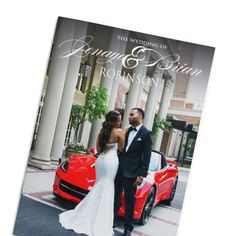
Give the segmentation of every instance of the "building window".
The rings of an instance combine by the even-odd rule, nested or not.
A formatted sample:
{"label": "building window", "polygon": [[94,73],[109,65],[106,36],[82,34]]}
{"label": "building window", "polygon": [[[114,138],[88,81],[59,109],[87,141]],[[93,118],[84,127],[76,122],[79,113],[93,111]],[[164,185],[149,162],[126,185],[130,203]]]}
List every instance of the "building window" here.
{"label": "building window", "polygon": [[178,100],[173,100],[173,98],[170,102],[170,107],[175,108],[183,108],[184,106],[184,101]]}
{"label": "building window", "polygon": [[186,103],[185,108],[188,109],[193,109],[193,103]]}
{"label": "building window", "polygon": [[84,93],[85,93],[86,89],[86,87],[89,75],[91,69],[91,65],[87,62],[83,64],[81,64],[78,76],[78,82],[77,80],[76,90],[81,92]]}
{"label": "building window", "polygon": [[40,101],[39,107],[36,120],[35,126],[33,139],[36,139],[38,134],[39,126],[41,118],[42,112],[43,107],[45,98],[45,90],[42,94]]}
{"label": "building window", "polygon": [[72,128],[72,123],[70,122],[69,121],[66,133],[65,141],[64,145],[67,146],[69,144],[71,136]]}

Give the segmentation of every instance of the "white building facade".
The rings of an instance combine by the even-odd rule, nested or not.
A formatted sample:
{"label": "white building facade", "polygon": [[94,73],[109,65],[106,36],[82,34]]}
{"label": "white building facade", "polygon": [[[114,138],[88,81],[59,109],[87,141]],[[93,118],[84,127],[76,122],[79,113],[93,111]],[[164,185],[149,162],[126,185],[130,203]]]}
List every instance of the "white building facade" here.
{"label": "white building facade", "polygon": [[[143,124],[152,131],[153,121],[156,113],[162,120],[168,116],[184,120],[190,123],[194,124],[200,119],[205,95],[213,52],[210,48],[158,37],[114,28],[65,18],[59,18],[56,31],[42,96],[43,100],[40,105],[39,112],[35,128],[35,145],[29,160],[29,164],[42,169],[50,169],[57,165],[67,143],[73,141],[73,131],[69,122],[70,111],[73,104],[85,105],[86,95],[85,91],[93,86],[104,86],[108,92],[108,106],[110,110],[117,109],[124,109],[123,120],[123,128],[128,126],[128,115],[131,108],[140,107],[144,109],[146,116]],[[91,123],[86,120],[80,127],[79,134],[80,142],[87,147],[95,147],[96,139],[101,127],[103,119]],[[139,61],[138,65],[132,68],[125,67],[122,60],[125,55],[130,55],[135,47],[142,47],[149,48],[140,55],[145,59]],[[179,151],[180,139],[180,132],[172,129],[167,145],[164,151],[166,155],[173,156]],[[172,65],[170,69],[162,69],[164,64],[169,62],[165,60],[152,66],[145,66],[161,58],[171,55],[171,61],[180,54],[180,63]],[[154,149],[161,150],[163,132],[159,131],[153,145]],[[114,52],[120,53],[108,63],[106,57]],[[192,68],[201,68],[199,75],[194,74]],[[88,64],[89,70],[84,69]]]}

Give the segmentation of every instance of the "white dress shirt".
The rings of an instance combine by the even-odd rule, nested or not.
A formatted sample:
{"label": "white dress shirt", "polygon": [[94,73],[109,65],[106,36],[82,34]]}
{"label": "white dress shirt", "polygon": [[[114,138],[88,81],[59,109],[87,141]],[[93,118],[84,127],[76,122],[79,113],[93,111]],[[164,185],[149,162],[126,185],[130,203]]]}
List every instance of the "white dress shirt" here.
{"label": "white dress shirt", "polygon": [[138,125],[140,126],[134,127],[136,128],[136,132],[135,130],[132,130],[129,134],[127,143],[126,150],[127,151],[132,142],[136,135],[139,130],[143,124]]}

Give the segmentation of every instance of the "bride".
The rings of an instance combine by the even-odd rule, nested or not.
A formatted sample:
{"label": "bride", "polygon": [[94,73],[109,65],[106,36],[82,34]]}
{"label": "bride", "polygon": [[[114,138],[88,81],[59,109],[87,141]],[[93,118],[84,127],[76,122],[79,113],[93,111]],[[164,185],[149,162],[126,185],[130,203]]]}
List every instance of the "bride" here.
{"label": "bride", "polygon": [[124,134],[121,129],[121,116],[119,112],[115,111],[111,111],[106,114],[102,127],[97,139],[97,150],[99,154],[95,165],[96,171],[96,181],[94,187],[84,199],[72,210],[67,211],[59,215],[59,220],[62,226],[67,229],[71,229],[78,233],[85,234],[91,236],[111,236],[114,234],[113,229],[113,220],[114,190],[114,181],[117,171],[119,163],[117,153],[118,150],[122,152],[124,148]]}

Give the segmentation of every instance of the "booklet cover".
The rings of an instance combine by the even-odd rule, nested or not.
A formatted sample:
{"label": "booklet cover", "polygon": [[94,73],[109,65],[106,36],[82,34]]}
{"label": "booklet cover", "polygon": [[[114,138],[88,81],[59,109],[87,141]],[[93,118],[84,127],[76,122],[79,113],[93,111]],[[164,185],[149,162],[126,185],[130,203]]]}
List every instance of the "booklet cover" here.
{"label": "booklet cover", "polygon": [[[159,235],[175,236],[180,222],[180,216],[183,206],[184,197],[196,142],[214,51],[213,47],[112,27],[63,17],[59,17],[57,23],[39,104],[37,116],[35,121],[30,154],[28,161],[13,234],[18,236],[35,235],[78,235],[83,233],[92,236],[99,236],[102,229],[106,227],[112,228],[115,235],[123,235],[124,230],[125,214],[130,203],[122,193],[119,211],[119,224],[113,228],[110,222],[113,210],[102,199],[114,199],[113,192],[106,186],[92,195],[96,178],[96,162],[100,157],[96,149],[97,138],[107,113],[111,111],[118,111],[121,116],[121,128],[124,130],[130,126],[129,122],[130,112],[134,109],[143,120],[143,126],[151,131],[152,149],[147,175],[143,177],[135,192],[135,201],[133,217],[133,229],[130,235],[140,235],[144,236]],[[87,212],[83,218],[87,228],[86,232],[65,229],[59,222],[59,215],[83,203],[87,200]],[[142,142],[142,137],[137,129],[135,138],[138,146],[144,149],[147,144]],[[68,222],[76,226],[78,219],[74,216],[74,222]],[[144,115],[139,113],[139,108],[144,111]],[[111,217],[107,218],[106,211]]]}

